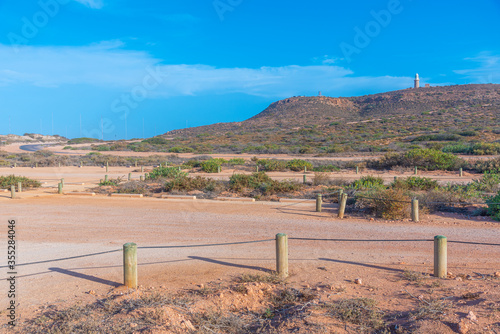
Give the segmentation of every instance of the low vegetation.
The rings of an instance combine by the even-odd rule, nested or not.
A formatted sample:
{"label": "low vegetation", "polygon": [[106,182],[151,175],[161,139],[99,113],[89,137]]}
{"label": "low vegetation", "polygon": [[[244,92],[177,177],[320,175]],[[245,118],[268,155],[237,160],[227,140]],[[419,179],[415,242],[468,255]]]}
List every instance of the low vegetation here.
{"label": "low vegetation", "polygon": [[12,185],[13,186],[17,187],[19,182],[21,182],[22,187],[26,189],[27,188],[37,188],[41,186],[41,182],[22,176],[8,175],[10,176],[0,176],[0,188],[5,189],[10,189]]}

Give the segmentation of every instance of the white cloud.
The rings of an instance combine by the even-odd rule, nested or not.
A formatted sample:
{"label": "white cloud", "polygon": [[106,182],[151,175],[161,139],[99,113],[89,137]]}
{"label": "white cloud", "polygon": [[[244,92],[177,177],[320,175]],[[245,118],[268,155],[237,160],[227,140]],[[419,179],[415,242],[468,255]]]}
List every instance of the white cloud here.
{"label": "white cloud", "polygon": [[244,68],[221,68],[200,64],[189,65],[185,64],[165,64],[142,51],[122,50],[122,42],[112,41],[84,47],[43,47],[23,46],[18,48],[18,53],[14,53],[10,47],[0,44],[0,85],[26,85],[48,87],[60,87],[66,85],[86,85],[126,92],[141,84],[148,75],[148,69],[153,69],[162,77],[160,85],[147,94],[151,97],[164,97],[209,94],[241,93],[258,96],[277,98],[299,95],[314,94],[320,90],[327,94],[338,96],[351,95],[353,91],[370,91],[375,92],[406,88],[411,86],[413,78],[384,76],[380,77],[356,77],[352,71],[344,67],[320,65],[314,66],[300,66],[294,65],[278,67]]}
{"label": "white cloud", "polygon": [[481,52],[478,56],[470,58],[465,58],[465,60],[476,63],[477,67],[471,69],[457,70],[453,71],[456,73],[464,76],[469,82],[476,83],[499,83],[500,81],[499,72],[500,74],[500,55],[494,55],[489,52]]}
{"label": "white cloud", "polygon": [[74,0],[90,8],[95,9],[101,9],[104,5],[104,4],[102,0]]}

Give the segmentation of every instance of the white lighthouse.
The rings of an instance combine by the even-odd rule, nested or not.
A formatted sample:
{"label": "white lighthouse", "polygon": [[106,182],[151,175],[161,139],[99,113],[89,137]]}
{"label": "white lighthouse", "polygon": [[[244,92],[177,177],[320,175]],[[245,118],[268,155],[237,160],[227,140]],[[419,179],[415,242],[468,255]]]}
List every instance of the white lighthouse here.
{"label": "white lighthouse", "polygon": [[419,78],[418,72],[415,77],[414,84],[414,88],[418,88],[420,87]]}

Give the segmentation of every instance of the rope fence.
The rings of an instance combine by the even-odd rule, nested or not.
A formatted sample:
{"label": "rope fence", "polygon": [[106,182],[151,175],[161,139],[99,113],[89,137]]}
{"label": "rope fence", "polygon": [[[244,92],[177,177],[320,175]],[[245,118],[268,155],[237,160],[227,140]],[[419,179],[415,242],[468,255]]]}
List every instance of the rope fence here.
{"label": "rope fence", "polygon": [[159,249],[174,248],[205,247],[248,244],[261,243],[275,241],[276,251],[276,274],[281,278],[287,278],[289,273],[289,267],[288,258],[289,250],[288,246],[290,241],[306,241],[341,242],[434,242],[434,276],[442,279],[447,277],[447,244],[451,243],[490,246],[500,246],[500,244],[462,241],[448,241],[447,237],[440,235],[436,236],[432,239],[333,239],[293,237],[289,238],[287,234],[280,233],[273,239],[269,239],[250,241],[197,245],[175,246],[147,246],[139,247],[134,243],[128,243],[123,246],[124,271],[124,285],[130,288],[134,289],[138,287],[137,270],[137,249],[146,249],[161,248]]}

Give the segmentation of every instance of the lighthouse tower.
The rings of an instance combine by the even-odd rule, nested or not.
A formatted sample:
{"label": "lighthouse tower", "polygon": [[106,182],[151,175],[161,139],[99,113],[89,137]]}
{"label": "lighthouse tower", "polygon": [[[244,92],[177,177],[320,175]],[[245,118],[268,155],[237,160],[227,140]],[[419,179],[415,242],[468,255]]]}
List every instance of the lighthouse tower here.
{"label": "lighthouse tower", "polygon": [[419,78],[418,72],[415,77],[414,84],[414,88],[418,88],[420,87]]}

